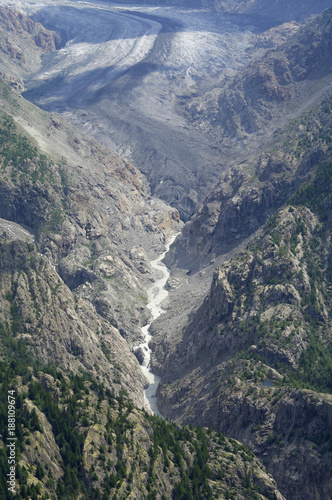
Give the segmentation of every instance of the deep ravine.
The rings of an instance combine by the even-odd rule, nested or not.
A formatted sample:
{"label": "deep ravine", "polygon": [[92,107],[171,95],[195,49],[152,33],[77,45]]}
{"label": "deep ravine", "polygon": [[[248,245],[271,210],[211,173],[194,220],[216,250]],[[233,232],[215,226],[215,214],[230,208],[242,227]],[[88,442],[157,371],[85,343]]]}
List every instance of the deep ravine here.
{"label": "deep ravine", "polygon": [[151,351],[149,345],[151,338],[149,331],[152,322],[158,318],[164,311],[162,307],[162,302],[168,297],[168,292],[165,287],[170,274],[169,270],[163,262],[167,252],[179,233],[175,233],[171,238],[166,247],[165,251],[156,259],[150,262],[151,267],[158,272],[158,276],[152,287],[147,291],[148,295],[148,302],[147,307],[151,313],[151,321],[141,329],[145,340],[134,349],[141,349],[144,354],[144,358],[141,369],[149,384],[144,391],[144,397],[146,409],[156,415],[162,416],[159,412],[157,406],[156,393],[160,379],[160,377],[151,372]]}

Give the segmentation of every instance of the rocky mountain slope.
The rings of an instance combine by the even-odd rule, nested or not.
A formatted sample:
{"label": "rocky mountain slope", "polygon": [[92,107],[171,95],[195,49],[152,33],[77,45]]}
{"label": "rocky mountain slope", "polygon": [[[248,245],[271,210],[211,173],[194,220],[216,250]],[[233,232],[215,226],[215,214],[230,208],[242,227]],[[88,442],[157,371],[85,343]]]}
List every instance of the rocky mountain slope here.
{"label": "rocky mountain slope", "polygon": [[[218,85],[203,97],[195,98],[184,107],[194,121],[197,127],[207,129],[221,141],[231,141],[232,137],[238,142],[240,138],[244,141],[264,129],[266,134],[269,130],[273,132],[279,125],[286,122],[308,106],[313,104],[314,99],[319,100],[324,92],[330,91],[331,81],[332,13],[330,8],[314,21],[301,29],[282,44],[270,50],[260,59],[253,62],[228,82],[221,82],[220,89]],[[266,42],[267,32],[257,39],[257,44],[264,46]]]}
{"label": "rocky mountain slope", "polygon": [[[130,352],[128,345],[116,328],[97,314],[91,302],[72,293],[43,254],[39,253],[34,242],[28,241],[25,233],[16,239],[13,233],[13,224],[2,220],[5,229],[2,233],[1,252],[1,304],[2,346],[20,352],[20,348],[32,352],[41,360],[65,367],[75,373],[83,369],[89,371],[91,375],[107,383],[111,383],[128,392],[137,405],[142,406],[142,379],[136,360]],[[130,374],[136,374],[135,378]]]}
{"label": "rocky mountain slope", "polygon": [[[108,498],[185,499],[211,498],[319,500],[331,497],[332,456],[331,429],[332,346],[331,341],[331,137],[330,58],[331,10],[303,29],[294,22],[256,36],[256,51],[277,47],[204,97],[186,96],[187,114],[205,108],[208,112],[194,117],[195,126],[204,128],[211,139],[222,132],[230,143],[249,147],[260,137],[251,156],[236,162],[223,175],[186,227],[167,260],[173,269],[167,313],[153,325],[154,368],[163,377],[157,395],[162,414],[175,422],[171,424],[143,412],[143,377],[131,348],[141,336],[140,326],[147,322],[146,289],[154,278],[148,261],[161,252],[167,239],[182,227],[177,210],[152,197],[145,177],[131,164],[70,126],[57,115],[41,112],[0,81],[0,345],[1,351],[0,464],[2,480],[7,475],[8,391],[16,391],[16,498]],[[38,67],[40,50],[54,47],[60,40],[23,16],[6,10],[2,13],[8,32],[19,33],[34,47],[35,30],[41,30],[47,42],[33,54]],[[2,48],[4,65],[21,61],[7,45]],[[280,116],[271,126],[272,136],[264,138],[261,126]],[[7,482],[1,481],[0,496],[9,499]],[[207,109],[211,96],[218,96],[218,107]],[[236,2],[237,12],[246,11],[247,2]],[[235,10],[235,2],[223,2],[224,8]],[[18,64],[16,76],[29,69]],[[249,8],[255,9],[261,3],[251,2]],[[211,269],[218,266],[211,281]]]}
{"label": "rocky mountain slope", "polygon": [[[330,495],[331,473],[331,398],[330,247],[331,99],[326,86],[323,96],[315,94],[309,81],[309,87],[318,103],[274,132],[272,141],[267,139],[265,152],[254,155],[223,174],[220,181],[188,224],[167,258],[174,271],[169,308],[165,319],[172,328],[165,329],[159,320],[154,326],[154,367],[162,376],[158,399],[161,409],[171,419],[211,426],[246,443],[257,453],[273,475],[286,498],[325,498]],[[215,272],[210,291],[202,302],[196,295],[196,308],[182,312],[177,307],[181,287],[189,293],[191,283],[203,293],[210,261],[218,261],[222,264]],[[324,33],[329,37],[331,14],[329,10],[321,18]],[[316,22],[306,29],[321,40]],[[329,57],[327,53],[326,82],[330,81]],[[245,74],[236,77],[244,90]],[[244,243],[247,248],[238,254]]]}
{"label": "rocky mountain slope", "polygon": [[[0,82],[1,102],[0,133],[1,145],[0,216],[5,220],[2,233],[2,322],[10,326],[19,318],[16,328],[17,340],[21,339],[46,362],[56,362],[76,370],[87,367],[98,376],[114,379],[110,362],[122,367],[124,380],[116,374],[119,387],[127,391],[138,406],[142,406],[144,381],[138,364],[129,346],[141,336],[141,325],[149,319],[145,310],[146,296],[144,284],[152,280],[149,259],[163,248],[163,242],[173,231],[179,222],[177,212],[150,198],[145,181],[137,170],[69,127],[62,121],[42,112],[12,92],[6,84]],[[25,233],[18,233],[18,243],[9,221],[23,225],[29,233],[29,246],[20,241]]]}
{"label": "rocky mountain slope", "polygon": [[[146,300],[143,284],[149,282],[149,258],[162,249],[163,242],[175,229],[178,223],[178,213],[161,202],[151,199],[147,185],[141,174],[131,165],[121,160],[69,127],[60,119],[47,115],[10,92],[6,86],[1,84],[2,105],[4,110],[1,121],[3,165],[0,188],[1,192],[0,214],[2,218],[26,225],[35,236],[40,251],[48,257],[70,289],[91,300],[99,313],[104,316],[127,337],[133,338],[140,334],[140,323],[144,317],[142,313]],[[12,157],[16,150],[18,155],[13,164]],[[43,149],[41,153],[31,139]],[[6,112],[15,117],[16,124]],[[27,132],[30,140],[21,135]],[[128,304],[132,304],[132,310],[128,311]]]}
{"label": "rocky mountain slope", "polygon": [[[255,450],[272,473],[286,498],[327,498],[331,479],[331,396],[322,392],[331,390],[330,261],[331,257],[330,228],[307,208],[296,209],[290,206],[271,219],[264,235],[256,240],[246,251],[224,265],[216,271],[209,295],[187,326],[181,341],[163,366],[164,376],[159,393],[161,408],[172,419],[209,425],[245,442]],[[325,171],[319,181],[325,182]],[[325,201],[330,212],[330,201]],[[301,446],[295,449],[300,438]]]}
{"label": "rocky mountain slope", "polygon": [[270,45],[269,36],[277,43],[277,48],[271,50],[262,58],[255,61],[245,70],[239,73],[222,89],[216,89],[212,100],[197,99],[199,110],[195,119],[200,126],[205,126],[223,142],[248,152],[246,159],[239,153],[241,161],[226,169],[215,186],[191,219],[185,226],[181,236],[167,257],[168,265],[192,271],[199,269],[215,258],[229,251],[255,232],[291,195],[310,173],[318,161],[327,161],[331,155],[329,148],[331,123],[330,105],[331,85],[331,42],[332,10],[330,9],[302,29],[292,25],[287,28],[296,33],[283,43],[283,30],[269,30],[256,42]]}
{"label": "rocky mountain slope", "polygon": [[2,498],[10,498],[5,480],[7,470],[4,444],[8,436],[6,425],[7,391],[15,390],[17,433],[16,499],[24,499],[121,498],[144,499],[220,498],[257,499],[284,499],[277,489],[274,481],[246,446],[215,431],[176,426],[139,410],[122,394],[116,396],[110,384],[96,382],[88,371],[78,375],[41,364],[35,359],[16,359],[9,365],[1,361],[1,419],[3,434],[0,440],[0,460],[1,476],[0,489]]}
{"label": "rocky mountain slope", "polygon": [[[306,134],[313,134],[319,123],[324,152],[307,165],[307,178],[289,199],[290,204],[271,216],[263,228],[243,251],[224,263],[216,270],[209,293],[199,308],[191,314],[187,325],[176,337],[174,333],[170,344],[161,336],[155,352],[159,361],[158,368],[163,375],[159,391],[159,401],[162,411],[172,419],[212,426],[252,447],[276,479],[284,496],[293,499],[325,498],[329,496],[332,469],[331,454],[331,318],[331,159],[330,132],[331,102],[325,102],[321,108],[302,117]],[[256,212],[244,209],[243,214],[233,221],[233,228],[249,227],[249,214]],[[296,133],[289,145],[284,145],[290,155],[295,145],[299,158],[305,141],[299,143]],[[238,193],[236,202],[248,207],[248,201]],[[324,127],[318,119],[319,115],[328,117]],[[221,241],[228,242],[231,236],[219,235]],[[270,178],[275,170],[282,173],[286,169],[279,168],[269,171]],[[265,207],[261,200],[256,207]],[[312,144],[316,152],[317,143]],[[310,145],[306,151],[310,156]]]}
{"label": "rocky mountain slope", "polygon": [[0,63],[1,67],[0,74],[1,78],[20,91],[24,89],[23,78],[29,73],[35,71],[40,68],[42,54],[58,49],[61,44],[61,38],[57,33],[49,31],[42,26],[23,14],[7,7],[0,6]]}
{"label": "rocky mountain slope", "polygon": [[129,345],[145,318],[143,308],[145,300],[144,282],[151,280],[148,258],[162,249],[164,240],[179,227],[178,212],[151,198],[144,179],[132,165],[123,161],[67,125],[62,120],[41,111],[15,94],[6,84],[0,82],[1,101],[0,142],[1,175],[0,180],[0,308],[1,390],[0,418],[2,433],[0,437],[1,498],[12,498],[6,481],[8,470],[7,439],[12,436],[12,425],[8,425],[8,409],[15,414],[15,496],[20,499],[125,498],[221,498],[283,499],[274,480],[246,446],[215,431],[176,426],[142,411],[144,381],[137,361]]}
{"label": "rocky mountain slope", "polygon": [[327,97],[319,104],[291,121],[283,128],[275,131],[272,140],[267,141],[267,150],[251,157],[230,169],[220,176],[220,180],[191,220],[185,226],[181,236],[177,241],[177,245],[167,257],[170,266],[176,264],[188,269],[196,269],[203,263],[227,252],[231,248],[235,248],[245,238],[250,236],[266,222],[267,218],[273,214],[278,207],[282,206],[302,183],[311,176],[318,163],[326,163],[331,160],[331,98]]}

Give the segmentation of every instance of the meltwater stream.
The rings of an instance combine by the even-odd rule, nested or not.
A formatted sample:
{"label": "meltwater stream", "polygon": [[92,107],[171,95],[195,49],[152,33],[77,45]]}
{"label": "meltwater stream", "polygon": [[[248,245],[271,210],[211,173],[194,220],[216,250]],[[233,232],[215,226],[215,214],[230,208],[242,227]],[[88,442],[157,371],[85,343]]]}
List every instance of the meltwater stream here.
{"label": "meltwater stream", "polygon": [[161,416],[157,408],[156,393],[160,378],[160,377],[152,373],[150,364],[151,360],[151,351],[149,347],[149,342],[152,337],[149,332],[150,327],[152,322],[160,316],[163,312],[161,305],[164,300],[167,296],[168,292],[165,287],[170,274],[168,269],[164,263],[162,262],[172,243],[175,241],[177,234],[174,234],[168,244],[167,244],[164,252],[156,259],[150,262],[152,268],[160,272],[163,275],[155,281],[153,285],[148,291],[148,302],[147,307],[151,312],[152,317],[151,322],[142,328],[142,332],[145,340],[136,348],[142,348],[144,355],[144,360],[141,368],[149,384],[144,393],[145,405],[147,410],[157,415]]}

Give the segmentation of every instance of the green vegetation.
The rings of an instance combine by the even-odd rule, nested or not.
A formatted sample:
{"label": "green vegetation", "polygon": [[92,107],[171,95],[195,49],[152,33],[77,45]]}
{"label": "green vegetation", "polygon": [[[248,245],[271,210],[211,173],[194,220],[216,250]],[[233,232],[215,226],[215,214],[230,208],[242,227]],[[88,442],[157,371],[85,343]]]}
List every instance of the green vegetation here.
{"label": "green vegetation", "polygon": [[38,155],[37,149],[28,142],[27,138],[17,133],[17,129],[13,119],[9,115],[2,114],[0,117],[0,150],[2,169],[4,169],[9,165],[13,166],[15,170],[25,172],[25,165],[26,161],[37,157]]}
{"label": "green vegetation", "polygon": [[[38,181],[44,184],[49,174],[49,166],[47,156],[39,154],[37,148],[30,143],[26,137],[18,133],[14,120],[8,115],[2,114],[0,117],[0,149],[1,167],[3,171],[8,167],[11,171],[12,180],[16,180],[19,174],[20,180],[29,179],[34,183]],[[52,176],[49,180],[53,181]]]}
{"label": "green vegetation", "polygon": [[68,175],[63,167],[55,166],[48,157],[40,153],[27,137],[19,133],[18,128],[13,119],[8,115],[2,112],[0,116],[0,170],[2,179],[6,182],[14,183],[18,189],[24,187],[24,194],[15,193],[20,197],[17,201],[13,199],[13,203],[18,207],[21,214],[22,222],[32,226],[43,234],[60,230],[65,218],[66,200],[66,194],[68,190]]}
{"label": "green vegetation", "polygon": [[320,217],[322,222],[328,222],[328,212],[327,207],[332,195],[332,162],[330,162],[319,169],[311,182],[305,186],[299,189],[291,199],[289,204],[296,205],[302,205],[309,208]]}
{"label": "green vegetation", "polygon": [[[16,453],[18,492],[15,498],[21,499],[30,498],[38,500],[49,498],[61,500],[76,498],[89,499],[94,497],[101,500],[112,498],[125,499],[132,492],[140,492],[143,498],[154,499],[162,491],[165,498],[217,499],[222,491],[231,498],[240,490],[245,492],[246,498],[259,498],[260,487],[253,479],[253,470],[260,466],[247,448],[239,443],[209,429],[178,426],[136,409],[123,391],[116,392],[110,387],[98,382],[87,372],[76,374],[39,362],[30,348],[20,337],[21,329],[19,309],[15,307],[14,293],[8,293],[5,298],[6,306],[10,309],[11,321],[0,324],[0,342],[2,346],[2,360],[0,364],[0,425],[4,431],[0,440],[0,468],[5,478],[8,470],[6,450],[3,446],[8,436],[7,417],[7,390],[15,390],[16,400],[16,428],[17,446]],[[0,498],[10,498],[6,483],[2,482],[0,486]],[[108,355],[109,363],[113,363],[112,356],[104,343],[103,350]],[[114,363],[114,371],[120,372],[122,367]]]}
{"label": "green vegetation", "polygon": [[[234,359],[253,360],[257,363],[262,363],[275,369],[284,377],[283,385],[323,392],[332,393],[332,340],[330,334],[330,315],[332,311],[332,298],[330,293],[332,282],[332,269],[331,222],[329,215],[331,203],[332,183],[332,161],[321,165],[317,166],[314,174],[291,198],[288,209],[275,213],[267,222],[265,236],[249,247],[248,252],[242,254],[241,265],[249,267],[251,276],[259,269],[258,280],[240,281],[241,270],[237,269],[229,278],[236,297],[234,301],[235,307],[242,301],[246,311],[256,310],[254,315],[234,322],[229,320],[218,325],[217,329],[225,336],[231,328],[233,334],[237,339],[237,351]],[[244,378],[255,382],[264,381],[266,374],[249,370]],[[257,346],[256,350],[249,349],[253,344]],[[263,314],[268,308],[270,312],[268,316]],[[319,223],[312,213],[319,217]]]}
{"label": "green vegetation", "polygon": [[[164,491],[164,498],[183,499],[216,499],[222,490],[231,496],[241,488],[248,499],[260,498],[261,486],[253,481],[252,469],[258,465],[248,448],[209,429],[178,426],[136,409],[123,393],[116,395],[102,384],[96,383],[88,373],[77,375],[65,373],[50,365],[45,365],[35,360],[28,364],[22,359],[0,362],[0,424],[3,431],[2,442],[6,443],[8,435],[7,414],[8,405],[7,398],[8,390],[15,391],[16,413],[16,475],[18,490],[15,498],[22,500],[28,497],[34,499],[111,498],[124,499],[132,491],[140,490],[145,498],[154,499],[160,491]],[[45,454],[38,451],[43,449],[45,429],[40,420],[39,411],[43,414],[51,426],[56,445],[51,451],[52,461],[62,471],[61,475],[52,473]],[[5,480],[8,469],[6,449],[0,446],[0,467],[1,471],[0,494],[3,499],[12,498]],[[27,454],[35,459],[33,463],[27,468],[23,459]],[[85,455],[87,449],[92,466],[87,467]],[[54,446],[47,435],[47,450]]]}
{"label": "green vegetation", "polygon": [[328,97],[318,108],[307,111],[299,118],[292,120],[289,125],[288,133],[291,139],[285,140],[283,144],[283,151],[294,160],[298,161],[317,149],[317,148],[323,146],[327,151],[326,157],[330,157],[332,150],[332,137],[331,120],[332,98]]}

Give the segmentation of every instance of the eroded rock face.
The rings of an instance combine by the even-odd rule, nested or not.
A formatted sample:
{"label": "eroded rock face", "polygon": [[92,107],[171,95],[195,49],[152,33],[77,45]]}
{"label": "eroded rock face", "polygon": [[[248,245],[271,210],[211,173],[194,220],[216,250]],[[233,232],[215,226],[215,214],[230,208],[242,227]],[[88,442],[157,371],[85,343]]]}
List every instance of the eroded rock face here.
{"label": "eroded rock face", "polygon": [[[32,352],[37,351],[39,358],[45,362],[51,362],[75,372],[81,369],[86,369],[96,377],[101,377],[106,383],[117,378],[119,386],[128,391],[138,406],[142,406],[142,388],[144,384],[137,361],[130,351],[128,345],[117,330],[99,316],[90,302],[73,295],[52,267],[46,257],[38,253],[34,243],[10,239],[1,244],[0,264],[1,272],[1,297],[2,309],[1,322],[16,322],[16,340],[21,339]],[[123,366],[123,374],[119,377],[112,364],[115,359]]]}
{"label": "eroded rock face", "polygon": [[[293,113],[292,103],[296,100],[297,107],[307,107],[307,93],[301,84],[305,81],[312,87],[312,93],[318,92],[318,88],[326,84],[324,76],[330,75],[332,46],[331,33],[331,9],[329,9],[315,21],[299,30],[295,27],[273,28],[257,37],[256,48],[268,46],[268,40],[273,41],[273,48],[267,51],[262,58],[254,61],[228,81],[223,81],[204,96],[195,97],[186,104],[184,108],[197,127],[207,130],[215,135],[221,143],[230,143],[232,138],[242,139],[244,148],[246,139],[251,136],[255,136],[264,127],[268,127],[272,122],[275,129],[276,125],[285,121],[285,115]],[[315,79],[315,83],[311,85],[309,80]],[[232,142],[234,148],[237,141]],[[287,40],[280,44],[281,39]]]}
{"label": "eroded rock face", "polygon": [[13,10],[7,7],[0,7],[1,25],[8,31],[23,35],[30,34],[36,46],[41,48],[46,52],[55,50],[59,48],[61,43],[61,39],[59,35],[46,29],[39,23],[34,22],[32,19],[19,12]]}
{"label": "eroded rock face", "polygon": [[[98,144],[87,139],[69,127],[61,120],[41,112],[28,103],[11,93],[6,85],[1,84],[3,110],[0,119],[0,134],[6,137],[6,147],[18,148],[19,161],[13,156],[8,159],[6,148],[1,151],[2,164],[0,184],[0,220],[2,322],[11,322],[11,304],[19,318],[17,325],[17,337],[23,340],[45,362],[52,362],[75,372],[85,368],[108,384],[113,382],[128,393],[137,406],[143,406],[143,379],[139,365],[129,346],[141,333],[140,326],[147,318],[144,282],[150,283],[151,275],[149,260],[163,249],[164,242],[179,224],[179,213],[162,202],[151,199],[145,179],[132,165],[114,156]],[[18,127],[22,134],[35,136],[47,155],[42,155],[36,146],[19,134]],[[15,109],[18,126],[9,115]],[[122,367],[122,376],[114,368],[114,364]],[[62,159],[58,162],[60,154],[66,155],[67,162]]]}
{"label": "eroded rock face", "polygon": [[[167,261],[170,266],[178,265],[185,267],[187,261],[189,269],[198,269],[202,260],[224,254],[235,248],[245,239],[256,232],[278,208],[282,206],[302,183],[309,178],[311,172],[318,163],[324,163],[330,159],[330,151],[328,147],[328,138],[331,121],[330,114],[325,112],[327,99],[313,111],[301,115],[293,125],[285,127],[274,134],[275,139],[267,145],[274,151],[254,156],[222,173],[219,181],[191,220],[185,224],[181,236],[167,256]],[[323,132],[319,138],[319,130]]]}
{"label": "eroded rock face", "polygon": [[[298,209],[286,207],[270,220],[263,235],[254,240],[243,253],[226,262],[215,271],[210,291],[200,308],[192,314],[177,346],[164,361],[162,381],[158,390],[159,407],[168,417],[182,422],[209,425],[243,441],[254,449],[277,480],[284,495],[296,499],[324,498],[329,494],[330,472],[326,473],[322,459],[331,465],[330,434],[324,434],[328,422],[331,418],[331,396],[308,390],[294,389],[286,383],[299,378],[310,388],[309,375],[313,369],[304,362],[316,341],[323,350],[330,345],[329,326],[330,297],[322,290],[330,287],[329,277],[322,287],[314,277],[315,273],[325,268],[327,256],[331,251],[329,230],[324,231],[317,217],[307,208]],[[315,257],[310,253],[309,248],[315,249]],[[325,388],[323,375],[321,389]],[[317,298],[308,301],[308,296]],[[313,444],[319,441],[318,448]]]}
{"label": "eroded rock face", "polygon": [[140,347],[134,351],[134,353],[140,365],[143,365],[144,360],[145,356],[145,354],[142,348]]}
{"label": "eroded rock face", "polygon": [[41,65],[41,54],[59,49],[61,45],[61,37],[57,33],[47,30],[39,23],[34,22],[32,19],[19,12],[7,7],[0,6],[0,50],[1,68],[0,77],[8,83],[17,91],[20,93],[24,90],[23,78],[30,72],[36,71]]}
{"label": "eroded rock face", "polygon": [[[128,162],[121,160],[95,142],[89,140],[69,127],[60,119],[41,113],[39,123],[34,130],[24,114],[38,115],[37,109],[20,99],[21,118],[17,117],[19,123],[35,136],[49,156],[43,159],[37,150],[31,146],[31,157],[25,159],[22,166],[5,165],[0,181],[0,217],[27,226],[34,234],[41,253],[46,254],[68,287],[93,303],[100,314],[107,318],[110,323],[121,330],[129,342],[141,335],[140,325],[147,320],[145,309],[145,284],[150,283],[151,271],[148,260],[163,250],[163,244],[181,224],[177,210],[170,208],[164,203],[151,198],[147,184],[143,176]],[[11,140],[16,141],[18,136],[14,123],[10,122],[12,129]],[[67,154],[68,163],[56,161],[62,153]],[[8,126],[5,117],[2,126],[4,131]],[[20,169],[26,173],[20,175]]]}

